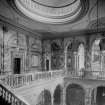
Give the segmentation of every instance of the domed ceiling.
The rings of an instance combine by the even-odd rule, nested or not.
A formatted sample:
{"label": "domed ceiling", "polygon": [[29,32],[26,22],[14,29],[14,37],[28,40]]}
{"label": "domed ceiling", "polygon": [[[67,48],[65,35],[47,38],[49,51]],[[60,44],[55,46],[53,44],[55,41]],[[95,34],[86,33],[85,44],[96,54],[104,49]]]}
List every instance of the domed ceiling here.
{"label": "domed ceiling", "polygon": [[56,7],[66,6],[66,5],[74,3],[76,0],[32,0],[39,3],[40,3],[40,4],[49,6]]}
{"label": "domed ceiling", "polygon": [[86,0],[14,0],[15,4],[19,11],[20,11],[25,15],[33,20],[45,23],[54,24],[62,24],[70,22],[72,22],[77,19],[79,19],[79,17],[82,13],[83,16],[83,12],[85,9],[85,4]]}

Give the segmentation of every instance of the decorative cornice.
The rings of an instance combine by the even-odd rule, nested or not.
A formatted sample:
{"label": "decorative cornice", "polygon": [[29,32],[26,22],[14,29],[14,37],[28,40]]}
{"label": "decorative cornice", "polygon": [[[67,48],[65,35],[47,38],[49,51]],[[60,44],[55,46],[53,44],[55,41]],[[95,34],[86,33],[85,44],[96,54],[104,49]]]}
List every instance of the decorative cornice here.
{"label": "decorative cornice", "polygon": [[76,30],[68,32],[59,33],[55,32],[57,33],[44,32],[44,34],[42,31],[43,36],[42,37],[43,40],[53,39],[62,38],[66,38],[80,36],[85,37],[93,35],[97,34],[96,35],[98,34],[96,33],[101,33],[105,33],[105,28],[99,28],[98,32],[97,31],[97,29],[90,29]]}
{"label": "decorative cornice", "polygon": [[37,1],[38,0],[31,0],[34,2],[38,4],[46,7],[55,8],[61,8],[66,7],[75,3],[77,0],[75,0],[72,2],[65,5],[59,6],[53,6],[47,5]]}
{"label": "decorative cornice", "polygon": [[11,29],[17,30],[21,32],[27,34],[25,35],[30,35],[36,38],[42,39],[41,38],[41,34],[38,33],[24,26],[17,23],[12,20],[1,15],[0,16],[0,23],[2,26],[6,26],[10,28]]}

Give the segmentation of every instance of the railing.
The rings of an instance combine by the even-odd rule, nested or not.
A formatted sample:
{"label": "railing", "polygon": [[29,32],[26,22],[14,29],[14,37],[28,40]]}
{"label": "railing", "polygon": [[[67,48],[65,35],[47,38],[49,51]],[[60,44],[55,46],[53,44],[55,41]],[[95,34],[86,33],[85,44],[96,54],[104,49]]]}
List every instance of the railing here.
{"label": "railing", "polygon": [[47,79],[47,80],[52,78],[56,78],[60,76],[64,77],[63,76],[65,75],[65,71],[63,70],[57,70],[55,71],[50,71],[46,72],[45,70],[45,72],[41,72],[31,73],[23,74],[9,75],[2,77],[1,78],[1,79],[3,82],[4,83],[7,85],[8,85],[13,88],[17,88],[30,83],[34,81],[43,79]]}
{"label": "railing", "polygon": [[80,71],[70,71],[66,72],[66,76],[65,77],[75,78],[76,80],[76,78],[79,79],[88,79],[101,80],[105,80],[105,71],[89,71],[84,70]]}
{"label": "railing", "polygon": [[31,73],[23,74],[11,75],[3,76],[0,78],[3,82],[4,83],[9,86],[13,88],[18,88],[25,85],[32,83],[33,81],[44,80],[42,79],[48,80],[50,79],[62,77],[63,79],[63,77],[67,77],[77,79],[75,78],[80,79],[92,79],[101,80],[105,80],[105,71],[87,71],[84,69],[85,70],[77,71],[67,71],[67,72],[64,70],[47,71],[41,72]]}
{"label": "railing", "polygon": [[28,105],[28,104],[24,102],[19,98],[12,92],[11,91],[11,90],[6,88],[6,86],[4,86],[1,82],[0,87],[0,98],[1,96],[3,100],[11,105]]}

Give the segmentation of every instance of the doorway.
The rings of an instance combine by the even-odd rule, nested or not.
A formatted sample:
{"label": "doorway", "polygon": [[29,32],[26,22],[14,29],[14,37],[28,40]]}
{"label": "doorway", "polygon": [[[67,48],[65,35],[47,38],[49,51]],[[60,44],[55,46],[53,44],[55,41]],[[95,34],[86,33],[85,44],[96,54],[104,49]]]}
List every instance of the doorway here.
{"label": "doorway", "polygon": [[14,74],[20,74],[21,70],[21,58],[14,58],[14,62],[13,60],[14,64]]}
{"label": "doorway", "polygon": [[71,84],[67,87],[66,92],[66,105],[85,105],[85,91],[84,90],[80,85],[76,84]]}
{"label": "doorway", "polygon": [[49,71],[49,60],[47,58],[46,63],[46,70]]}
{"label": "doorway", "polygon": [[101,86],[97,88],[97,90],[96,101],[97,105],[105,105],[105,87]]}

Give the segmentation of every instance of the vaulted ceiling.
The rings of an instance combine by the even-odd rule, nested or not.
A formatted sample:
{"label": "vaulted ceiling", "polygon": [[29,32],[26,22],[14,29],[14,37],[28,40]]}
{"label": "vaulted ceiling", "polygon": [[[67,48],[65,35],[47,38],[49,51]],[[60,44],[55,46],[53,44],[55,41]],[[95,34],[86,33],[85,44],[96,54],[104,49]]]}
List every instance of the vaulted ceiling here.
{"label": "vaulted ceiling", "polygon": [[[105,0],[98,0],[98,3],[97,3],[97,0],[0,0],[0,23],[4,22],[18,27],[25,28],[32,32],[33,34],[41,36],[43,38],[44,38],[63,37],[73,35],[77,35],[84,34],[88,32],[95,32],[97,29],[97,17],[98,19],[98,23],[100,32],[105,30]],[[97,5],[98,4],[98,8],[97,10]],[[38,4],[38,8],[37,6]],[[97,14],[98,12],[98,16]]]}

